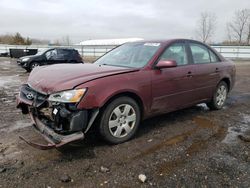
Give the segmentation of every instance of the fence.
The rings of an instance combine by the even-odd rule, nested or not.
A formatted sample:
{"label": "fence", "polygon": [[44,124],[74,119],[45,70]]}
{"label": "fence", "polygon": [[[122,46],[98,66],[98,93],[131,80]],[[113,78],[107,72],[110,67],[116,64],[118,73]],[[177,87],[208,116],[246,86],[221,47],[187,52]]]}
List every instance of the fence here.
{"label": "fence", "polygon": [[[46,50],[50,48],[59,47],[73,48],[77,50],[80,54],[81,56],[86,57],[90,56],[93,57],[98,57],[106,53],[115,47],[114,45],[102,46],[86,46],[80,45],[64,46],[60,46],[40,45],[33,45],[29,46],[19,45],[8,45],[0,44],[0,53],[8,53],[10,48],[19,49],[33,48],[37,48],[38,52]],[[250,46],[220,46],[212,45],[212,47],[216,49],[219,52],[225,57],[231,59],[235,59],[235,60],[239,59],[244,60],[250,60]]]}
{"label": "fence", "polygon": [[44,51],[48,49],[57,47],[64,48],[73,48],[77,50],[80,54],[80,55],[84,57],[89,56],[98,57],[106,53],[115,47],[117,46],[112,45],[98,46],[94,46],[73,45],[69,46],[59,46],[41,45],[32,45],[28,46],[24,45],[8,45],[0,44],[0,53],[9,53],[9,49],[28,49],[26,48],[38,49],[38,52]]}
{"label": "fence", "polygon": [[236,60],[240,59],[243,60],[250,60],[250,46],[211,46],[219,52],[226,58]]}

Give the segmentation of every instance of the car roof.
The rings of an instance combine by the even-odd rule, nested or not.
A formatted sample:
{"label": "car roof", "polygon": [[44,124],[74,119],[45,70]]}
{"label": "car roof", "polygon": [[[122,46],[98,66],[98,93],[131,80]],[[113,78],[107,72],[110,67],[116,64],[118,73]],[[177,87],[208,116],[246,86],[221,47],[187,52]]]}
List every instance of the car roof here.
{"label": "car roof", "polygon": [[173,39],[167,39],[163,40],[165,39],[155,40],[146,40],[140,41],[138,42],[142,42],[146,43],[144,42],[156,43],[160,43],[164,45],[165,46],[166,46],[171,43],[176,42],[183,41],[187,41],[192,42],[199,43],[205,46],[209,49],[213,51],[220,59],[221,60],[225,60],[225,58],[219,53],[217,51],[207,44],[200,41],[191,39],[179,38],[175,38]]}
{"label": "car roof", "polygon": [[152,43],[157,43],[168,44],[173,42],[184,41],[188,41],[201,43],[203,42],[191,39],[179,38],[176,38],[172,39],[164,39],[150,40],[146,40],[138,41],[138,43],[143,42],[143,43],[147,42]]}
{"label": "car roof", "polygon": [[56,49],[67,50],[76,50],[73,48],[69,48],[61,47],[58,47],[49,49],[50,50]]}

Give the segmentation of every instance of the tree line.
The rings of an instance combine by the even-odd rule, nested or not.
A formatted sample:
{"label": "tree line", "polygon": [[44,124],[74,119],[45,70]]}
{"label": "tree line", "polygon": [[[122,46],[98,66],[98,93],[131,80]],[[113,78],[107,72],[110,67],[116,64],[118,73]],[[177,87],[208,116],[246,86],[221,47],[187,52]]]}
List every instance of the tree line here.
{"label": "tree line", "polygon": [[58,45],[56,46],[65,45],[71,45],[72,43],[72,42],[69,36],[67,35],[61,38],[54,41],[44,40],[32,38],[32,39],[28,37],[26,38],[22,36],[18,31],[16,34],[10,34],[0,35],[0,44],[18,45],[29,45],[33,44],[44,45]]}
{"label": "tree line", "polygon": [[[250,45],[250,9],[240,9],[242,10],[237,10],[234,15],[230,22],[226,23],[226,29],[225,27],[226,35],[227,35],[226,40],[222,42],[223,44],[232,45]],[[206,43],[212,42],[211,41],[212,37],[215,35],[217,18],[215,14],[210,12],[202,12],[198,20],[196,30],[198,39]]]}
{"label": "tree line", "polygon": [[32,41],[29,37],[25,38],[22,36],[21,35],[21,34],[17,32],[17,33],[13,35],[9,34],[3,35],[0,36],[0,43],[14,45],[31,45],[32,43]]}

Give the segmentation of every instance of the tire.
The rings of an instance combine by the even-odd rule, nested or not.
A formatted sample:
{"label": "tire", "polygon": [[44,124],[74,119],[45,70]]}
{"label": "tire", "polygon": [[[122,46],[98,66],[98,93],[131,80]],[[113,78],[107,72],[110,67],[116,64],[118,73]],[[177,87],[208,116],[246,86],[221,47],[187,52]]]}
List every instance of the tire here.
{"label": "tire", "polygon": [[29,70],[31,71],[36,67],[40,66],[41,65],[37,62],[32,62],[31,64],[30,62]]}
{"label": "tire", "polygon": [[119,97],[108,104],[101,114],[99,125],[99,130],[100,134],[104,140],[112,144],[117,144],[122,143],[132,138],[135,134],[139,126],[141,113],[138,105],[136,101],[129,97]]}
{"label": "tire", "polygon": [[25,69],[28,73],[31,72],[30,68],[25,68]]}
{"label": "tire", "polygon": [[228,93],[228,85],[223,81],[221,81],[216,88],[215,92],[214,92],[212,100],[208,103],[207,104],[208,107],[212,110],[218,110],[222,109],[225,104]]}

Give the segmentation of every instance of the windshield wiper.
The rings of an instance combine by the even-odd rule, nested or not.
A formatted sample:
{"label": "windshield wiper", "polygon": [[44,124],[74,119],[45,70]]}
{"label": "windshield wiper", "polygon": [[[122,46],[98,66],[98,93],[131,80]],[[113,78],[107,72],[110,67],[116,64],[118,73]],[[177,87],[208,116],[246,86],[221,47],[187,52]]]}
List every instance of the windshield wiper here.
{"label": "windshield wiper", "polygon": [[121,65],[112,64],[108,64],[104,63],[105,64],[99,64],[102,65],[111,66],[120,67],[133,68],[135,67]]}

